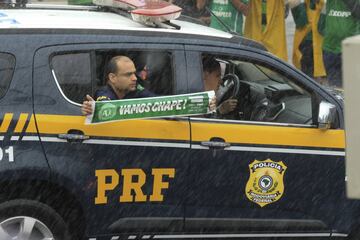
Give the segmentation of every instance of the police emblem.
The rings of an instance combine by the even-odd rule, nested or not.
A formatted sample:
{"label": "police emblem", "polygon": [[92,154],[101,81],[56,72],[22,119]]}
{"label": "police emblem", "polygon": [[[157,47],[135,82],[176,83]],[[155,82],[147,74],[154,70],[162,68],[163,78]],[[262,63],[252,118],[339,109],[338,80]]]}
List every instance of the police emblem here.
{"label": "police emblem", "polygon": [[267,159],[262,161],[254,160],[249,166],[250,174],[249,179],[246,185],[246,195],[249,200],[263,207],[268,204],[278,201],[282,196],[284,192],[284,183],[283,179],[285,172],[287,168],[282,161],[280,162],[275,162],[270,159]]}

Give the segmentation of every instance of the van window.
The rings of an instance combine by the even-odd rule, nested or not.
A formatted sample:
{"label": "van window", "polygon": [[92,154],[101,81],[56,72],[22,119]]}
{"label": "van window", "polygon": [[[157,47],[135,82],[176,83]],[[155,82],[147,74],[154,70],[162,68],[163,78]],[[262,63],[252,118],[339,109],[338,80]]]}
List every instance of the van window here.
{"label": "van window", "polygon": [[[217,110],[216,118],[238,120],[281,123],[287,123],[307,125],[311,125],[315,124],[314,118],[313,99],[312,94],[304,87],[289,75],[280,71],[274,67],[264,63],[250,60],[239,57],[203,54],[202,58],[204,82],[204,90],[215,90],[217,97]],[[232,102],[235,98],[237,102]],[[237,107],[229,107],[231,105]]]}
{"label": "van window", "polygon": [[158,51],[132,51],[110,50],[96,50],[92,51],[79,53],[64,53],[55,55],[51,60],[51,65],[54,75],[63,94],[66,98],[76,103],[82,103],[87,93],[94,96],[96,91],[107,84],[106,67],[112,57],[122,55],[129,57],[134,62],[138,79],[137,83],[158,96],[165,95],[170,95],[174,93],[174,83],[173,74],[172,55],[170,52]]}
{"label": "van window", "polygon": [[74,102],[78,103],[82,102],[84,98],[84,94],[91,92],[91,81],[92,83],[91,68],[90,53],[67,53],[69,54],[57,55],[52,58],[52,65],[56,78],[61,89],[64,95],[70,100]]}
{"label": "van window", "polygon": [[10,84],[13,74],[15,66],[15,57],[12,55],[5,53],[0,53],[0,98],[2,98],[6,93],[10,85]]}

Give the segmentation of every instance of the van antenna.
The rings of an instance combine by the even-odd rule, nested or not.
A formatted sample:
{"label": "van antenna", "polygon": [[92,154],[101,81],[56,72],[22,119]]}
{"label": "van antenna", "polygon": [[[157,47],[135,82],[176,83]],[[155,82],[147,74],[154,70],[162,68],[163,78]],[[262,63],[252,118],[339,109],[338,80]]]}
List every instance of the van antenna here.
{"label": "van antenna", "polygon": [[205,9],[214,17],[215,17],[216,20],[221,23],[222,26],[225,27],[225,28],[227,32],[235,35],[239,35],[238,33],[230,29],[229,26],[228,26],[217,16],[206,6]]}

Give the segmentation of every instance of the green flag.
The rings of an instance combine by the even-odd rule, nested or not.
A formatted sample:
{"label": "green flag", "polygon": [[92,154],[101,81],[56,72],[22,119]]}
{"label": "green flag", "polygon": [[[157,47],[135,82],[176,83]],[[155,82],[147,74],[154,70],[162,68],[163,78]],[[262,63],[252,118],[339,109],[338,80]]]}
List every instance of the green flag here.
{"label": "green flag", "polygon": [[215,93],[214,91],[207,91],[198,93],[178,95],[144,98],[118,100],[93,102],[93,114],[87,116],[85,122],[86,124],[107,122],[132,119],[164,117],[197,115],[211,113],[209,106],[210,100],[214,97]]}

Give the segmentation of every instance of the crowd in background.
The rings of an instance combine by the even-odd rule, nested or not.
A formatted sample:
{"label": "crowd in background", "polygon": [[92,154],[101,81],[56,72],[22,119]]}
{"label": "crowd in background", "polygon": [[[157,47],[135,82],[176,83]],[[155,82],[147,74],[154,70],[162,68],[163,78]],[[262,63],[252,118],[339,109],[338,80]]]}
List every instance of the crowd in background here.
{"label": "crowd in background", "polygon": [[[285,20],[286,16],[292,16],[296,26],[293,45],[292,62],[299,69],[322,84],[342,88],[342,75],[341,42],[348,37],[360,34],[360,0],[166,0],[183,8],[182,14],[198,20],[204,24],[217,29],[238,34],[262,43],[269,51],[288,62]],[[92,0],[68,0],[68,4],[92,4]],[[0,0],[0,3],[12,2],[16,0]]]}
{"label": "crowd in background", "polygon": [[[284,60],[288,61],[286,38],[285,19],[288,15],[293,17],[296,27],[294,37],[292,61],[295,66],[311,77],[324,84],[339,88],[342,88],[342,75],[341,42],[348,37],[360,34],[360,0],[256,0],[168,0],[183,8],[183,14],[199,19],[205,24],[217,29],[236,33],[260,42],[271,52]],[[290,10],[292,14],[288,14]]]}

